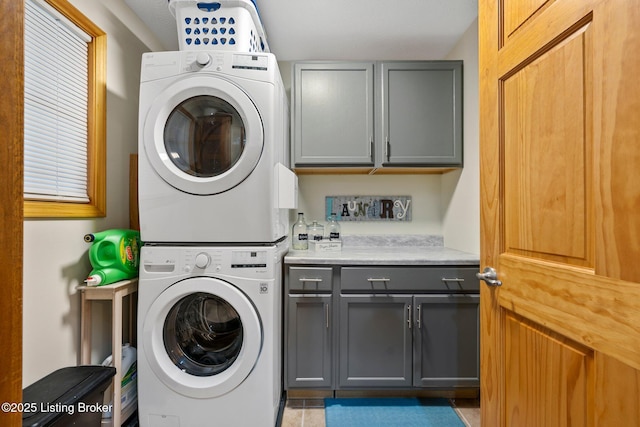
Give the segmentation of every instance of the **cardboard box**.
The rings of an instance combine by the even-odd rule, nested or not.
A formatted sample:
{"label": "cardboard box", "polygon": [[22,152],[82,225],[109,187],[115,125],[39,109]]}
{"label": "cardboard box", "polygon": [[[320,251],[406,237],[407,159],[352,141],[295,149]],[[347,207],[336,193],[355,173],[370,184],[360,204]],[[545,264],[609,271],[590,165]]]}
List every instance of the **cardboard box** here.
{"label": "cardboard box", "polygon": [[309,240],[309,250],[316,252],[341,252],[342,246],[342,242],[339,240],[332,240],[334,241],[326,240],[319,241]]}

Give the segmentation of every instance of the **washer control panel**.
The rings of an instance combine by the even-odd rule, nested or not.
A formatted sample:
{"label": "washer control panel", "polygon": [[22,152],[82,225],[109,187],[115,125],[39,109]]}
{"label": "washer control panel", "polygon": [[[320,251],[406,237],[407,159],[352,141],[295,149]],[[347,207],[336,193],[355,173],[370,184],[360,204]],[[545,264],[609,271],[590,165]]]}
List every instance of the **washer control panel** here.
{"label": "washer control panel", "polygon": [[165,247],[143,246],[141,260],[142,273],[205,275],[209,274],[230,275],[256,278],[270,276],[279,263],[278,252],[273,247],[243,247],[231,248],[227,247],[223,249],[212,247]]}
{"label": "washer control panel", "polygon": [[233,251],[231,255],[231,268],[266,268],[267,264],[267,251],[241,250]]}
{"label": "washer control panel", "polygon": [[209,256],[207,253],[201,252],[196,255],[194,265],[195,263],[195,267],[200,269],[204,269],[209,266],[210,262],[211,261]]}

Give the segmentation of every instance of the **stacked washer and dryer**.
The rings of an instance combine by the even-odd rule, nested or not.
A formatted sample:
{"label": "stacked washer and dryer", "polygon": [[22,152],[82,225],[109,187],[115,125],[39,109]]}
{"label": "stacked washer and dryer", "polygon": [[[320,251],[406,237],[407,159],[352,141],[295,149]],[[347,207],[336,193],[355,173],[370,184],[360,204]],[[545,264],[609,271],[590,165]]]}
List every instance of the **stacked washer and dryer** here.
{"label": "stacked washer and dryer", "polygon": [[[282,290],[281,263],[288,246],[289,208],[295,208],[296,179],[288,167],[288,103],[274,54],[185,45],[181,39],[181,51],[146,53],[142,59],[139,120],[139,208],[142,246],[138,298],[138,366],[139,420],[141,427],[172,426],[273,426],[277,419],[282,391]],[[249,10],[253,3],[236,0],[230,2]],[[225,14],[224,6],[214,12]]]}

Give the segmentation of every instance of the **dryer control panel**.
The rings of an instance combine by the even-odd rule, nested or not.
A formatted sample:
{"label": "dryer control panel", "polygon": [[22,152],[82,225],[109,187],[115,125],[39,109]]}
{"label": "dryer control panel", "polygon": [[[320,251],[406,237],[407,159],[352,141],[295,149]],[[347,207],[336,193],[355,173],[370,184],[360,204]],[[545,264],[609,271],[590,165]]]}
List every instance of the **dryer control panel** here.
{"label": "dryer control panel", "polygon": [[178,52],[147,52],[142,55],[141,74],[140,83],[165,78],[175,78],[182,75],[195,73],[199,74],[222,75],[232,78],[244,78],[272,83],[281,79],[275,56],[270,53],[249,53],[202,51],[180,51]]}
{"label": "dryer control panel", "polygon": [[268,70],[269,60],[268,56],[253,54],[245,54],[234,54],[232,58],[232,69]]}

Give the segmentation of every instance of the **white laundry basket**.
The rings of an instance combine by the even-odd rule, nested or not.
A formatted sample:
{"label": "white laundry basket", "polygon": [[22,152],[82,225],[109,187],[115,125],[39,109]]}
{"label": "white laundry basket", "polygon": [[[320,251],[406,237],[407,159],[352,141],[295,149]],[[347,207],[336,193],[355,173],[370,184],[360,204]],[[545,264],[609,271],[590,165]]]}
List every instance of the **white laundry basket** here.
{"label": "white laundry basket", "polygon": [[264,29],[262,25],[254,2],[250,0],[226,0],[206,1],[184,0],[169,0],[169,7],[172,14],[176,17],[180,50],[211,50],[249,52],[269,52]]}

